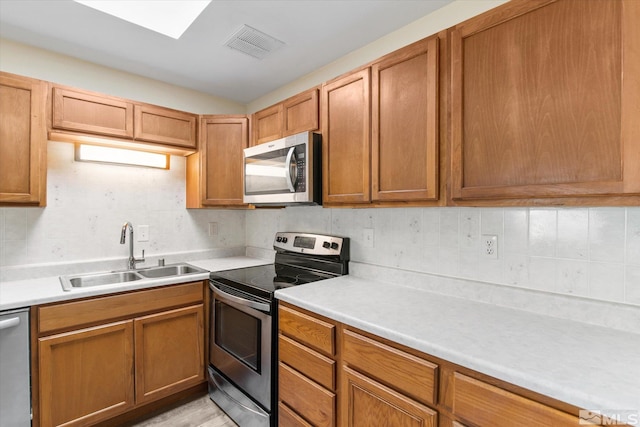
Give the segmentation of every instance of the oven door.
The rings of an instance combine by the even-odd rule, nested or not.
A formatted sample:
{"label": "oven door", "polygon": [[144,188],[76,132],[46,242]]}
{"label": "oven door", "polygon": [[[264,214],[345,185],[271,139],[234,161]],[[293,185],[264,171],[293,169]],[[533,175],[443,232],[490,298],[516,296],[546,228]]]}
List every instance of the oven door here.
{"label": "oven door", "polygon": [[235,384],[239,388],[269,411],[271,410],[272,325],[271,308],[270,304],[246,299],[238,294],[232,294],[222,289],[212,280],[209,285],[212,292],[211,304],[212,310],[210,333],[210,364]]}

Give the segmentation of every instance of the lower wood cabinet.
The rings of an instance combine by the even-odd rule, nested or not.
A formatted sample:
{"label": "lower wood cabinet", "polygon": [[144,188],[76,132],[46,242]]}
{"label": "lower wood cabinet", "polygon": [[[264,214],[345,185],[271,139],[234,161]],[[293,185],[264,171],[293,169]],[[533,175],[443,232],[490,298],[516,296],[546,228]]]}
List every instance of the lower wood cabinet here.
{"label": "lower wood cabinet", "polygon": [[417,402],[410,398],[352,369],[344,367],[342,373],[341,403],[344,413],[342,425],[352,427],[368,427],[381,426],[408,427],[412,426],[437,427],[437,412],[430,408]]}
{"label": "lower wood cabinet", "polygon": [[54,426],[67,425],[74,426],[87,425],[123,412],[135,405],[133,369],[134,365],[134,345],[133,320],[128,320],[41,338],[38,343],[39,356],[40,426]]}
{"label": "lower wood cabinet", "polygon": [[278,423],[279,427],[296,426],[334,426],[339,425],[337,421],[336,368],[336,323],[329,320],[297,308],[282,303],[279,308],[279,379],[278,394],[279,406]]}
{"label": "lower wood cabinet", "polygon": [[551,427],[579,426],[578,408],[406,347],[282,302],[279,308],[280,333],[279,342],[279,427],[319,426],[370,427],[382,426],[461,427],[512,427],[516,426]]}
{"label": "lower wood cabinet", "polygon": [[460,373],[455,373],[453,377],[453,414],[474,425],[501,427],[510,427],[516,425],[525,425],[531,427],[538,427],[551,426],[556,427],[575,426],[580,424],[578,417],[570,415],[540,403]]}
{"label": "lower wood cabinet", "polygon": [[205,382],[204,351],[204,286],[202,281],[160,288],[44,306],[35,308],[35,335],[31,348],[36,350],[34,371],[34,426],[86,426],[101,422],[148,403]]}

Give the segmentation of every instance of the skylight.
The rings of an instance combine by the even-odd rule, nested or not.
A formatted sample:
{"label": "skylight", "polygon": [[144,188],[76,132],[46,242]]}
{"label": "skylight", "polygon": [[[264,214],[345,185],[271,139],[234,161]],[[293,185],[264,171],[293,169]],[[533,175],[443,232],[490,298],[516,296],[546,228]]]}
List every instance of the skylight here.
{"label": "skylight", "polygon": [[140,26],[178,40],[182,35],[212,0],[191,0],[187,1],[173,0],[90,0],[74,0],[76,2]]}

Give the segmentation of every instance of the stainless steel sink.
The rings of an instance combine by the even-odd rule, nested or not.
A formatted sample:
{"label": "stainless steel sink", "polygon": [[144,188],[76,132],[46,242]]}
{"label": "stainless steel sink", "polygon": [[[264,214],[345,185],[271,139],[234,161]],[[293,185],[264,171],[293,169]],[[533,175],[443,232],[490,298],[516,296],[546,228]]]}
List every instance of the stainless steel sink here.
{"label": "stainless steel sink", "polygon": [[74,275],[60,276],[60,281],[64,291],[70,291],[75,288],[82,288],[95,286],[120,284],[133,281],[164,278],[171,277],[178,277],[193,274],[207,273],[206,270],[184,263],[170,265],[144,268],[135,270],[130,270],[99,273],[91,273]]}
{"label": "stainless steel sink", "polygon": [[139,274],[147,278],[157,278],[171,276],[179,276],[206,272],[207,271],[187,264],[176,264],[160,267],[156,267],[145,269],[136,270]]}

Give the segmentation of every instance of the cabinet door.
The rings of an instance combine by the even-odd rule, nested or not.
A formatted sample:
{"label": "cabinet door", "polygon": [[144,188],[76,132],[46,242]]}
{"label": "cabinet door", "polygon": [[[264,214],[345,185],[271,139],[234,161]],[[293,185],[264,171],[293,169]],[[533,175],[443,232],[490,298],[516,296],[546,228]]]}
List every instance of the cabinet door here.
{"label": "cabinet door", "polygon": [[282,129],[283,123],[283,104],[278,104],[262,110],[253,114],[252,120],[253,122],[253,132],[254,132],[252,145],[260,144],[281,138],[283,135]]}
{"label": "cabinet door", "polygon": [[529,1],[517,0],[459,25],[451,33],[451,79],[452,197],[456,199],[492,199],[640,194],[640,127],[637,123],[640,107],[640,35],[637,23],[640,19],[640,2],[633,0],[549,0]]}
{"label": "cabinet door", "polygon": [[248,141],[248,122],[247,117],[232,117],[208,118],[203,119],[201,127],[200,164],[201,199],[203,205],[243,205],[243,149],[247,147]]}
{"label": "cabinet door", "polygon": [[434,200],[438,199],[438,122],[437,118],[438,98],[437,92],[438,74],[438,37],[432,37],[397,51],[383,58],[372,66],[372,199],[393,201]]}
{"label": "cabinet door", "polygon": [[131,139],[134,134],[133,124],[134,120],[134,107],[132,103],[122,99],[84,92],[71,90],[59,87],[54,87],[52,93],[53,100],[52,123],[52,128]]}
{"label": "cabinet door", "polygon": [[6,73],[0,73],[0,204],[13,203],[38,204],[43,207],[46,203],[46,128],[45,113],[46,83],[40,81]]}
{"label": "cabinet door", "polygon": [[315,88],[290,98],[283,102],[283,136],[287,136],[306,131],[313,131],[319,129],[319,107],[318,98],[319,90]]}
{"label": "cabinet door", "polygon": [[70,426],[88,425],[121,413],[132,407],[134,403],[134,393],[133,322],[129,320],[38,339],[39,360],[40,420],[41,427],[57,426],[61,425]]}
{"label": "cabinet door", "polygon": [[160,313],[135,319],[136,400],[136,404],[154,400],[174,393],[204,381],[204,335],[203,304]]}
{"label": "cabinet door", "polygon": [[370,69],[368,68],[331,81],[324,85],[322,90],[323,166],[323,201],[327,203],[368,203],[370,199],[370,111]]}
{"label": "cabinet door", "polygon": [[197,116],[189,113],[148,105],[135,105],[134,136],[135,140],[140,140],[189,148],[197,149]]}
{"label": "cabinet door", "polygon": [[342,376],[343,385],[341,397],[342,409],[344,413],[343,421],[345,426],[352,427],[371,427],[380,426],[409,427],[437,427],[437,412],[396,392],[357,372],[345,367]]}

